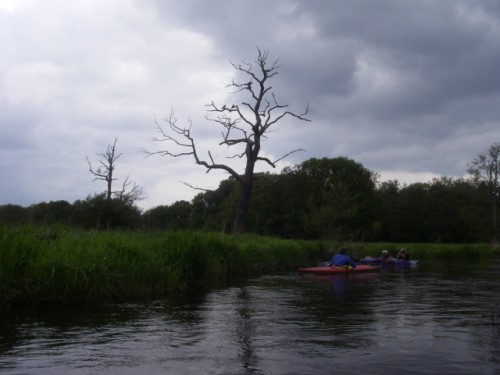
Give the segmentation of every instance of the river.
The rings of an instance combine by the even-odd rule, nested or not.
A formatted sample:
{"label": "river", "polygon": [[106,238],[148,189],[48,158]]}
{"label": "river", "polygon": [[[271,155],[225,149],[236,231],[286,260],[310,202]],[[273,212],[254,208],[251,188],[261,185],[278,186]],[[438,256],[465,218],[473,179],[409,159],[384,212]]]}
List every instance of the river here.
{"label": "river", "polygon": [[112,375],[145,374],[381,374],[500,374],[500,260],[471,265],[461,264],[436,265],[423,263],[414,268],[385,268],[381,272],[335,277],[302,276],[295,273],[257,277],[181,300],[159,300],[73,309],[42,309],[14,313],[3,317],[0,326],[0,374],[25,375],[107,374]]}

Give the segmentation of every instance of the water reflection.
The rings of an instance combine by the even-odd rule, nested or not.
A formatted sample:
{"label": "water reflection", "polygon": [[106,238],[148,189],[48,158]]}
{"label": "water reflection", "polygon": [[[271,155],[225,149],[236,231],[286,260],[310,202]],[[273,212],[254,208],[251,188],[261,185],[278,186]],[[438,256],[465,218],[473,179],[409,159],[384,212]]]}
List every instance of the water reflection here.
{"label": "water reflection", "polygon": [[235,336],[236,336],[237,340],[236,344],[240,347],[240,356],[242,363],[242,367],[246,370],[245,373],[252,373],[256,366],[256,360],[257,358],[254,349],[253,342],[255,335],[255,325],[252,320],[253,310],[252,312],[251,298],[250,293],[247,288],[244,287],[237,292],[238,306],[237,310],[239,318],[237,320]]}
{"label": "water reflection", "polygon": [[415,269],[385,269],[381,272],[364,274],[320,276],[290,274],[259,277],[243,283],[178,300],[162,300],[104,306],[82,309],[45,309],[3,316],[0,325],[0,373],[17,374],[130,374],[145,373],[149,375],[171,373],[196,374],[314,374],[391,373],[420,374],[499,374],[500,342],[499,314],[500,282],[497,277],[500,261],[492,264],[446,266],[422,265]]}
{"label": "water reflection", "polygon": [[330,289],[337,300],[344,301],[351,299],[352,301],[352,294],[350,297],[350,293],[355,293],[362,290],[361,285],[363,285],[369,289],[370,285],[369,284],[376,282],[381,276],[380,272],[368,272],[366,273],[346,274],[324,275],[315,275],[307,274],[303,275],[303,280],[308,280],[312,282],[316,282],[328,284]]}

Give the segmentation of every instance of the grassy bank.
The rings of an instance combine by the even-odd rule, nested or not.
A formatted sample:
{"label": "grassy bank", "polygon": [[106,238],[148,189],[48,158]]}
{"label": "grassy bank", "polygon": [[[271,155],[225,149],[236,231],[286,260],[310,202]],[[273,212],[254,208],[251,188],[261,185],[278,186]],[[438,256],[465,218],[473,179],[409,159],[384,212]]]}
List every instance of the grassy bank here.
{"label": "grassy bank", "polygon": [[172,232],[168,233],[136,232],[91,232],[60,228],[19,227],[15,228],[2,227],[0,231],[0,309],[16,305],[29,305],[45,303],[77,304],[138,298],[182,292],[203,287],[235,277],[243,277],[260,273],[291,270],[325,256],[324,243],[284,240],[250,235],[237,237],[211,233]]}
{"label": "grassy bank", "polygon": [[401,247],[406,247],[413,259],[477,259],[492,256],[496,251],[489,244],[471,245],[363,243],[342,243],[334,244],[330,242],[287,240],[253,235],[233,236],[214,233],[170,232],[104,232],[82,231],[65,228],[21,227],[0,227],[0,310],[16,305],[30,305],[46,303],[77,304],[123,300],[165,295],[204,288],[229,279],[266,273],[296,270],[299,266],[314,265],[319,261],[328,260],[336,249],[341,246],[349,247],[354,258],[368,255],[376,256],[384,249],[389,249],[394,256]]}

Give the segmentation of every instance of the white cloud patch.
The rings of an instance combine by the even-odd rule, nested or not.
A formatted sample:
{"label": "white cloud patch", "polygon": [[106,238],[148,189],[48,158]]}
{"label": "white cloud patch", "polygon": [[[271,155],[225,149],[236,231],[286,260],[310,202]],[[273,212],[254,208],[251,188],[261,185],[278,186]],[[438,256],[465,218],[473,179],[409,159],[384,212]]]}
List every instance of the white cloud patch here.
{"label": "white cloud patch", "polygon": [[261,152],[273,160],[295,149],[306,149],[281,162],[276,171],[312,157],[348,156],[385,178],[403,182],[426,181],[439,176],[464,176],[468,161],[500,139],[500,76],[498,72],[500,33],[500,8],[494,2],[444,1],[402,2],[389,0],[352,2],[334,0],[269,2],[264,0],[243,0],[227,6],[227,1],[175,0],[66,1],[0,0],[0,203],[28,204],[61,199],[72,201],[105,189],[90,176],[85,156],[92,160],[118,137],[117,150],[124,154],[117,168],[118,178],[129,177],[143,187],[149,198],[139,203],[145,208],[190,199],[199,192],[186,187],[181,181],[203,188],[216,188],[224,173],[207,173],[190,158],[144,157],[140,150],[161,147],[150,139],[155,136],[154,119],[161,121],[173,109],[182,124],[190,120],[202,157],[211,149],[221,162],[234,151],[218,147],[220,128],[205,119],[205,105],[213,101],[220,105],[233,101],[225,85],[235,74],[229,62],[254,61],[257,47],[270,50],[270,59],[279,59],[280,71],[272,83],[279,102],[299,113],[305,101],[312,105],[311,124],[288,119],[277,124]]}

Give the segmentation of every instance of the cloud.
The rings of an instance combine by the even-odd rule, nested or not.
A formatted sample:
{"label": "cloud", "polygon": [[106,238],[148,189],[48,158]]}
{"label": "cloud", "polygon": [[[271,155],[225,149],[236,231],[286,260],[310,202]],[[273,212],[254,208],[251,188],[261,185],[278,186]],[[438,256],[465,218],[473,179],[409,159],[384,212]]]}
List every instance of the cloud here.
{"label": "cloud", "polygon": [[30,204],[62,198],[71,202],[103,189],[89,174],[85,156],[92,160],[118,137],[117,149],[124,154],[116,170],[120,179],[128,176],[144,188],[149,198],[139,203],[145,208],[191,198],[199,192],[188,189],[181,181],[205,188],[216,188],[224,173],[207,173],[190,159],[146,157],[139,150],[162,146],[153,142],[155,117],[159,122],[173,110],[181,123],[190,123],[203,156],[213,149],[222,162],[228,151],[215,147],[220,140],[220,129],[204,119],[207,103],[223,104],[232,100],[225,84],[236,76],[230,62],[254,62],[257,47],[270,51],[270,59],[279,59],[280,72],[272,82],[278,101],[298,113],[307,101],[312,105],[311,124],[289,119],[278,124],[264,145],[263,152],[273,160],[299,147],[307,151],[291,154],[277,169],[315,157],[347,156],[388,178],[400,178],[402,182],[445,176],[464,176],[468,161],[500,139],[499,122],[500,77],[497,66],[500,59],[500,7],[496,1],[471,2],[454,0],[410,2],[353,0],[284,1],[246,0],[236,2],[187,0],[181,2],[152,0],[66,1],[1,0],[0,5],[0,203]]}

